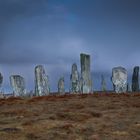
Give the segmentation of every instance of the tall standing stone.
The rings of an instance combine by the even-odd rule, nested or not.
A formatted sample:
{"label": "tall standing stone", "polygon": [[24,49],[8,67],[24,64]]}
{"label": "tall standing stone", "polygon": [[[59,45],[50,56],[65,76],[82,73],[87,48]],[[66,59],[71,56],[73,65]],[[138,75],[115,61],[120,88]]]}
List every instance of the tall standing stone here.
{"label": "tall standing stone", "polygon": [[1,73],[0,74],[0,88],[1,86],[3,81],[3,77]]}
{"label": "tall standing stone", "polygon": [[114,89],[116,93],[123,93],[127,91],[127,72],[125,68],[121,67],[116,67],[112,69],[112,84],[113,82]]}
{"label": "tall standing stone", "polygon": [[45,74],[45,70],[43,66],[41,65],[39,65],[35,67],[35,94],[36,96],[40,96],[49,95],[50,92],[49,79],[48,75]]}
{"label": "tall standing stone", "polygon": [[135,66],[133,71],[132,82],[132,91],[136,92],[139,91],[139,66]]}
{"label": "tall standing stone", "polygon": [[103,75],[101,75],[101,89],[102,91],[106,91],[106,83],[105,79]]}
{"label": "tall standing stone", "polygon": [[0,93],[2,93],[2,87],[1,89],[3,81],[3,77],[1,73],[0,74]]}
{"label": "tall standing stone", "polygon": [[92,82],[91,78],[90,65],[90,55],[84,54],[80,54],[81,68],[81,76],[80,83],[81,87],[80,85],[81,89],[81,92],[84,93],[91,93],[92,91]]}
{"label": "tall standing stone", "polygon": [[73,93],[79,93],[80,91],[80,87],[79,74],[77,67],[78,66],[74,63],[72,66],[71,74],[70,78],[71,86],[70,92]]}
{"label": "tall standing stone", "polygon": [[58,82],[58,94],[62,95],[65,94],[65,88],[64,81],[64,77],[61,77]]}
{"label": "tall standing stone", "polygon": [[19,75],[14,75],[10,76],[10,83],[12,87],[13,91],[15,97],[20,96],[21,97],[25,96],[26,92],[25,87],[25,82],[23,77]]}

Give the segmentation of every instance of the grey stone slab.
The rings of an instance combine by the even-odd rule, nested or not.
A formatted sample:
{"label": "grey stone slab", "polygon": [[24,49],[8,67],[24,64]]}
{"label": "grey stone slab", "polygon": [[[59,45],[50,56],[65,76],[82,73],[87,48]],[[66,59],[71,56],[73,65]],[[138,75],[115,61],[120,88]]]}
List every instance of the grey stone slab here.
{"label": "grey stone slab", "polygon": [[40,96],[49,95],[50,91],[49,79],[48,75],[46,75],[44,67],[41,65],[39,65],[35,67],[35,94],[36,96]]}
{"label": "grey stone slab", "polygon": [[116,93],[123,93],[127,91],[127,72],[125,68],[121,67],[116,67],[112,69],[112,84],[113,82],[114,89]]}
{"label": "grey stone slab", "polygon": [[25,96],[26,92],[25,85],[25,81],[23,77],[19,75],[14,75],[10,76],[10,83],[12,87],[13,91],[15,97],[20,96],[22,97]]}

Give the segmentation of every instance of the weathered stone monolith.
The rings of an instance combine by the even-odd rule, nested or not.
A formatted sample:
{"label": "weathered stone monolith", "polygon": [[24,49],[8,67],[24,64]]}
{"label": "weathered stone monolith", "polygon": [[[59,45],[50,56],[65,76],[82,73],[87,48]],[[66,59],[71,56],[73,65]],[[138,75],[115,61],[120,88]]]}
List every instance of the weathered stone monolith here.
{"label": "weathered stone monolith", "polygon": [[35,94],[36,96],[40,96],[49,95],[50,91],[49,79],[48,75],[45,74],[45,70],[43,66],[41,65],[39,65],[35,67]]}
{"label": "weathered stone monolith", "polygon": [[132,82],[132,91],[135,92],[139,91],[139,66],[135,66],[133,71]]}
{"label": "weathered stone monolith", "polygon": [[81,68],[81,76],[80,83],[81,87],[80,85],[81,89],[81,92],[84,93],[91,93],[92,91],[92,82],[91,78],[90,65],[90,55],[84,54],[80,54]]}
{"label": "weathered stone monolith", "polygon": [[58,94],[62,95],[65,94],[65,88],[64,81],[64,77],[61,77],[58,82]]}
{"label": "weathered stone monolith", "polygon": [[106,91],[106,83],[105,79],[103,75],[101,75],[101,89],[102,91]]}
{"label": "weathered stone monolith", "polygon": [[25,82],[23,77],[19,75],[14,75],[10,76],[10,83],[12,87],[13,91],[15,97],[20,96],[21,97],[25,96],[26,92],[25,87]]}
{"label": "weathered stone monolith", "polygon": [[79,74],[77,67],[78,66],[74,63],[72,66],[71,74],[70,79],[71,87],[70,88],[70,92],[73,93],[79,93],[80,91],[80,87]]}
{"label": "weathered stone monolith", "polygon": [[127,72],[125,68],[121,67],[116,67],[112,69],[112,81],[114,88],[115,92],[118,93],[125,93],[127,90]]}

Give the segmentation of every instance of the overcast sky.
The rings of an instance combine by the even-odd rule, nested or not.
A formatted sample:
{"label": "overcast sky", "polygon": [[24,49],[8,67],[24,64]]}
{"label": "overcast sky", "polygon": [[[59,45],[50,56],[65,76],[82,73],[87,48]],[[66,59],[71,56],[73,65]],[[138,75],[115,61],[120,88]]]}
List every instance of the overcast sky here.
{"label": "overcast sky", "polygon": [[130,80],[134,65],[140,65],[140,0],[0,0],[0,71],[4,77],[3,89],[9,93],[11,90],[9,80],[9,76],[13,74],[20,74],[25,78],[28,91],[29,90],[34,89],[34,67],[39,64],[43,64],[49,77],[50,77],[51,89],[53,91],[57,90],[57,81],[61,75],[65,75],[66,87],[68,91],[69,84],[69,80],[71,69],[71,65],[76,62],[80,72],[80,52],[91,54],[91,65],[92,77],[94,86],[93,89],[100,90],[101,74],[104,74],[107,81],[108,90],[112,88],[111,82],[110,80],[112,68],[116,66],[124,66],[128,71]]}

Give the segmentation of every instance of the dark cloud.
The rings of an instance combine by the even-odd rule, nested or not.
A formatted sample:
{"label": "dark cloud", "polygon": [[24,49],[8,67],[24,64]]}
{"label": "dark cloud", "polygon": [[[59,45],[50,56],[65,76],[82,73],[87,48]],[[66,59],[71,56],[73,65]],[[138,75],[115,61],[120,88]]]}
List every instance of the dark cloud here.
{"label": "dark cloud", "polygon": [[0,2],[0,44],[4,43],[4,41],[6,37],[5,33],[8,29],[6,28],[9,28],[10,24],[15,20],[20,20],[22,18],[31,18],[33,16],[37,16],[44,13],[46,10],[47,1],[45,0],[3,0],[1,1]]}
{"label": "dark cloud", "polygon": [[43,11],[46,7],[45,8],[47,1],[48,0],[3,0],[5,1],[0,1],[0,14],[1,12],[0,17],[3,18],[5,20],[13,18],[19,16],[31,16],[45,12]]}

